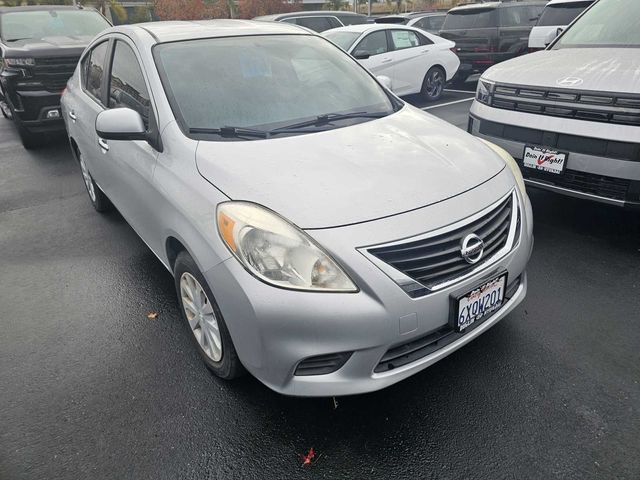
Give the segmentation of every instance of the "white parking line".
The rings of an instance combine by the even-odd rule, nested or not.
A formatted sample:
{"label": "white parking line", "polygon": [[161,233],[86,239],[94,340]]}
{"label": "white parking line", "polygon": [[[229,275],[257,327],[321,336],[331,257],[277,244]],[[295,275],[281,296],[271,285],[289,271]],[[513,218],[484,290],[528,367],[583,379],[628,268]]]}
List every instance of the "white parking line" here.
{"label": "white parking line", "polygon": [[426,107],[422,107],[423,110],[429,110],[437,108],[461,103],[469,101],[471,101],[475,98],[474,97],[468,98],[460,100],[453,101],[441,104]]}
{"label": "white parking line", "polygon": [[472,95],[475,94],[475,91],[465,90],[451,89],[445,88],[445,92],[459,93],[472,94]]}

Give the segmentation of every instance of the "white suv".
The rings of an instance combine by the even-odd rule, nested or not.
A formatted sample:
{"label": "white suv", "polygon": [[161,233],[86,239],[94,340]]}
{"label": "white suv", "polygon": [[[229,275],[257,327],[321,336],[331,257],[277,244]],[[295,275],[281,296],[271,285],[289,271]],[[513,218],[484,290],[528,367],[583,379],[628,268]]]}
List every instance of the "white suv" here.
{"label": "white suv", "polygon": [[615,205],[640,207],[640,73],[640,0],[601,0],[595,3],[544,51],[534,53],[499,64],[486,71],[479,81],[475,99],[470,112],[468,132],[499,145],[517,159],[528,185]]}
{"label": "white suv", "polygon": [[550,0],[545,7],[536,24],[530,32],[528,48],[530,52],[544,49],[554,38],[572,22],[587,8],[595,1],[593,0]]}

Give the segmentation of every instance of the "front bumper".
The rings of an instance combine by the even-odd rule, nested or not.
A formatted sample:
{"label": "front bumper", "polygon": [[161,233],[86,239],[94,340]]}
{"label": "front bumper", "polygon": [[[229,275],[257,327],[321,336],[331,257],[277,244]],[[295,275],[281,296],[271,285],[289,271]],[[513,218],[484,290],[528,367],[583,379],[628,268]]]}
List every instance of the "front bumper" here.
{"label": "front bumper", "polygon": [[[13,108],[14,120],[18,122],[22,127],[33,133],[40,133],[64,130],[64,125],[60,108],[60,103],[61,93],[45,90],[26,88],[21,88],[12,81],[4,80],[2,83],[2,93],[6,100],[10,103]],[[53,112],[57,112],[56,116]]]}
{"label": "front bumper", "polygon": [[[520,165],[526,185],[574,197],[626,208],[640,209],[640,148],[638,127],[619,125],[610,125],[582,120],[567,119],[496,109],[474,101],[471,108],[468,129],[469,133],[497,144],[509,152]],[[539,146],[569,153],[565,173],[561,175],[546,174],[521,167],[525,145]]]}
{"label": "front bumper", "polygon": [[[366,239],[375,238],[383,242],[393,240],[394,232],[421,233],[442,226],[442,218],[459,219],[474,214],[478,204],[490,204],[500,192],[512,187],[511,175],[504,172],[499,177],[467,193],[432,206],[386,219],[341,228],[311,231],[312,235],[335,256],[360,288],[359,293],[349,294],[297,292],[276,288],[262,283],[246,271],[235,258],[230,258],[205,273],[228,326],[241,361],[252,374],[275,391],[294,396],[331,396],[356,394],[379,390],[413,375],[458,349],[497,323],[525,298],[527,286],[525,270],[533,246],[530,204],[527,197],[519,198],[522,225],[519,243],[503,258],[462,281],[425,296],[412,298],[406,293],[356,248],[370,244]],[[510,285],[517,285],[502,308],[487,319],[462,334],[452,337],[439,348],[430,350],[423,356],[392,370],[375,373],[375,369],[387,351],[405,343],[419,340],[449,325],[452,297],[470,290],[482,281],[502,271],[507,271]],[[334,373],[303,376],[295,375],[296,368],[301,361],[310,357],[340,353],[351,352],[347,362]]]}

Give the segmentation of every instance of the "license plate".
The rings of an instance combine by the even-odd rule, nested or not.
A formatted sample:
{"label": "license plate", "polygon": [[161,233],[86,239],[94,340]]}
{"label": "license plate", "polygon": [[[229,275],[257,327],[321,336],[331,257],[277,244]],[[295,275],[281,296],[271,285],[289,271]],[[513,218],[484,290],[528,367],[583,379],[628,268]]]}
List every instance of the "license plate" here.
{"label": "license plate", "polygon": [[523,157],[523,163],[524,167],[546,172],[556,174],[562,174],[565,168],[567,157],[568,159],[568,154],[549,149],[532,146],[525,146]]}
{"label": "license plate", "polygon": [[477,321],[501,308],[504,300],[507,275],[505,273],[485,283],[463,296],[458,298],[455,325],[457,331],[463,331]]}

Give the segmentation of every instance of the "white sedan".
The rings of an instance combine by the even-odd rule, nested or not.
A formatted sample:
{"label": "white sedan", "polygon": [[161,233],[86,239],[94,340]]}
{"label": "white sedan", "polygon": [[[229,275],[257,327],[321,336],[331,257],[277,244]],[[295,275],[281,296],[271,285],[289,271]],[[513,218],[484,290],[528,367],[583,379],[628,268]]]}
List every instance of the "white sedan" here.
{"label": "white sedan", "polygon": [[437,100],[442,94],[446,82],[453,78],[459,67],[460,62],[456,54],[451,50],[456,43],[412,27],[386,24],[362,24],[333,29],[321,33],[328,39],[349,53],[376,76],[387,76],[391,81],[391,90],[398,95],[421,94],[429,101]]}

